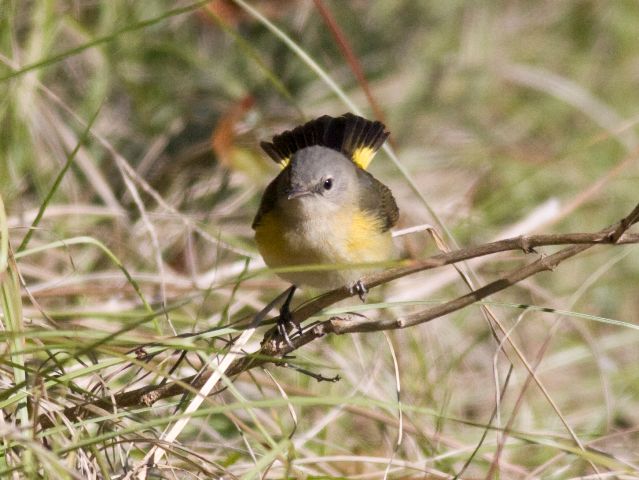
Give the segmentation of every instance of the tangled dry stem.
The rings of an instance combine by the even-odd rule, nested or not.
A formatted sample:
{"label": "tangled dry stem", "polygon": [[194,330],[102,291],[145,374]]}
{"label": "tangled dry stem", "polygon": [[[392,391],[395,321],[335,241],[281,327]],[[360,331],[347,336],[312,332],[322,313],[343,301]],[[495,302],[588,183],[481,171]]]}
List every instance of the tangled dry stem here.
{"label": "tangled dry stem", "polygon": [[[577,233],[521,236],[440,254],[399,267],[374,274],[363,280],[364,285],[369,289],[411,274],[475,258],[506,251],[520,250],[528,254],[535,253],[535,247],[570,245],[550,255],[539,255],[536,260],[471,292],[444,303],[402,317],[371,320],[362,316],[346,314],[317,322],[306,328],[303,334],[292,336],[290,346],[280,338],[275,327],[266,332],[258,352],[239,358],[231,364],[225,374],[230,377],[268,363],[285,364],[287,355],[307,344],[330,334],[346,334],[408,328],[427,322],[471,305],[543,271],[552,271],[564,261],[596,245],[606,244],[610,245],[633,244],[639,243],[639,234],[627,233],[628,229],[639,221],[639,203],[631,213],[614,225],[595,233]],[[72,421],[85,417],[136,406],[150,406],[160,400],[189,392],[197,392],[211,375],[212,369],[207,369],[198,374],[166,383],[149,385],[137,389],[66,408],[60,414]],[[294,311],[292,316],[296,322],[303,322],[323,309],[352,295],[346,287],[328,292]],[[39,419],[41,427],[53,426],[53,422],[50,416],[41,415]]]}

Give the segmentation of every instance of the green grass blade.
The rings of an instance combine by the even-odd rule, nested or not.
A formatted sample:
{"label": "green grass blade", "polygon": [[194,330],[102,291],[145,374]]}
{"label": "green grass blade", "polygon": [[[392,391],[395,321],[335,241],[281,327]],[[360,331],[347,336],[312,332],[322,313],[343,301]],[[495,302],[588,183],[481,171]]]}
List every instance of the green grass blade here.
{"label": "green grass blade", "polygon": [[199,8],[210,1],[208,0],[202,0],[189,4],[183,7],[175,8],[155,17],[123,27],[115,31],[74,48],[72,48],[60,53],[17,69],[10,73],[0,78],[0,83],[16,77],[21,76],[28,72],[55,64],[65,59],[81,53],[86,50],[113,40],[124,34],[142,29],[159,23],[169,18],[190,12]]}

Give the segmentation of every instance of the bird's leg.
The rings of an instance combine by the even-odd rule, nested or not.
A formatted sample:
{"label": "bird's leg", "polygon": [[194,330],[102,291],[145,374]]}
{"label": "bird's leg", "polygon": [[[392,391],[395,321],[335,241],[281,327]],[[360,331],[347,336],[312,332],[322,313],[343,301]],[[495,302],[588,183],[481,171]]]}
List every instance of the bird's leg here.
{"label": "bird's leg", "polygon": [[303,332],[300,324],[293,319],[290,309],[290,305],[297,286],[292,285],[289,290],[288,294],[280,310],[280,315],[277,322],[278,333],[282,336],[289,347],[294,348],[292,343],[288,334],[288,327],[292,324],[296,327],[300,336]]}
{"label": "bird's leg", "polygon": [[360,279],[350,288],[350,293],[357,293],[357,294],[362,302],[365,304],[368,291],[368,290]]}

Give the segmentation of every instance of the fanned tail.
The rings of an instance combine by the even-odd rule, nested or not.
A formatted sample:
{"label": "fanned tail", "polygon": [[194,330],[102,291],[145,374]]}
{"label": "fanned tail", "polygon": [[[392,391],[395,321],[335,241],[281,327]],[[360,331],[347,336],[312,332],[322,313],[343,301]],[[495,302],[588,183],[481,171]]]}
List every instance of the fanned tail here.
{"label": "fanned tail", "polygon": [[261,142],[261,147],[273,160],[285,167],[290,161],[294,153],[304,148],[317,145],[326,147],[341,152],[349,158],[358,166],[363,169],[367,168],[375,154],[383,144],[390,134],[381,122],[368,120],[350,113],[338,117],[323,116],[274,137],[272,142]]}

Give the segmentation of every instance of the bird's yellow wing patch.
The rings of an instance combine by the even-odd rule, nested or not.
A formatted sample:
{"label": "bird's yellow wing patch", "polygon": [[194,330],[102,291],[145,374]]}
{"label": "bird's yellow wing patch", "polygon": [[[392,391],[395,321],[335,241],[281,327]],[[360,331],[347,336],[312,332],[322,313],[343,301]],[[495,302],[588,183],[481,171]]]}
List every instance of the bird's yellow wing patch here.
{"label": "bird's yellow wing patch", "polygon": [[346,239],[346,247],[349,262],[354,263],[376,262],[388,260],[394,258],[394,249],[390,232],[383,230],[382,222],[375,216],[363,211],[357,211],[352,214],[351,220]]}

